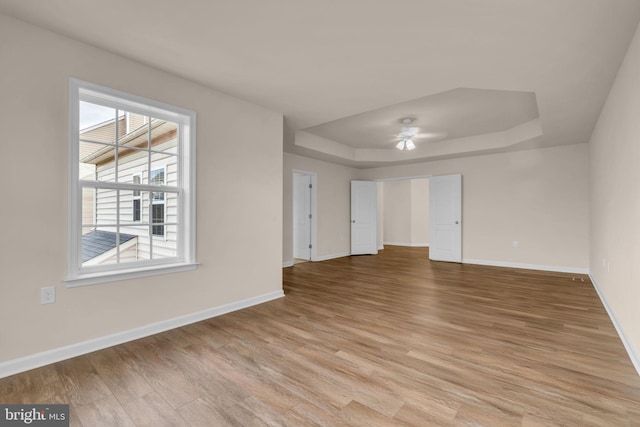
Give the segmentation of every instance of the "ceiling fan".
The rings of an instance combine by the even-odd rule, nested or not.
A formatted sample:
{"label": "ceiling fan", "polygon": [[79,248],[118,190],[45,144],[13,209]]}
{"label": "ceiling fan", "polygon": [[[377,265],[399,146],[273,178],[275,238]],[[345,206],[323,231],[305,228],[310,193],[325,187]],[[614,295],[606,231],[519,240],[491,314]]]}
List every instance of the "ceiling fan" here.
{"label": "ceiling fan", "polygon": [[416,119],[407,116],[406,118],[401,119],[402,126],[399,134],[394,138],[394,142],[398,141],[395,147],[402,151],[410,151],[416,148],[415,141],[416,139],[429,138],[442,138],[447,136],[446,132],[434,133],[420,133],[420,128],[415,126],[410,126]]}
{"label": "ceiling fan", "polygon": [[396,149],[410,151],[416,148],[413,138],[415,138],[419,131],[419,127],[412,127],[408,126],[415,120],[411,118],[402,119],[403,126],[397,138],[401,140],[396,144]]}

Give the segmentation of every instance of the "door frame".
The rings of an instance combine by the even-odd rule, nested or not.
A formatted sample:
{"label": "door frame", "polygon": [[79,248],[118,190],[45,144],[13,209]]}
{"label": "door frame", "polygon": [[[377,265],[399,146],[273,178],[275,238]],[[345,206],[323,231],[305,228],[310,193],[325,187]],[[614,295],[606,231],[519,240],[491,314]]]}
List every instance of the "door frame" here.
{"label": "door frame", "polygon": [[311,206],[310,208],[312,217],[310,226],[311,230],[311,236],[310,241],[312,246],[311,251],[311,257],[310,261],[317,261],[317,173],[315,172],[297,169],[293,169],[291,175],[292,179],[291,184],[292,197],[291,212],[292,223],[291,221],[292,232],[291,236],[292,260],[293,262],[293,256],[295,244],[295,226],[293,218],[296,200],[295,199],[295,175],[301,175],[310,176],[312,188],[311,189]]}

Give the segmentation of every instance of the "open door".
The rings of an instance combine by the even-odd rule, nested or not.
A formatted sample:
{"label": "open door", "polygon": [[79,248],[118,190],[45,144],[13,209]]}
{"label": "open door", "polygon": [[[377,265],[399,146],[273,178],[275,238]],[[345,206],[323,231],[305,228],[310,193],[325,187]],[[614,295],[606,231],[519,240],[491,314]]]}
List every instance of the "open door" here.
{"label": "open door", "polygon": [[351,181],[351,255],[370,254],[377,254],[377,184],[372,181]]}
{"label": "open door", "polygon": [[461,175],[454,175],[434,176],[429,178],[429,202],[430,206],[429,221],[429,258],[435,261],[462,262],[461,217]]}

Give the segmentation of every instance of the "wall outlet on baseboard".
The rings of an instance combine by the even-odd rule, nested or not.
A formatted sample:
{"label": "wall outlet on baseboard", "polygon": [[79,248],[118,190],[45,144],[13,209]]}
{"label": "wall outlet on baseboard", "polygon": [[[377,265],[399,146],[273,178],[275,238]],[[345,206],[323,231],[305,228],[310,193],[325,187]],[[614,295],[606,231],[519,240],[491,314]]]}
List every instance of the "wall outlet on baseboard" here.
{"label": "wall outlet on baseboard", "polygon": [[41,288],[41,304],[51,304],[55,303],[56,295],[56,290],[55,286],[50,286],[52,287],[45,287]]}

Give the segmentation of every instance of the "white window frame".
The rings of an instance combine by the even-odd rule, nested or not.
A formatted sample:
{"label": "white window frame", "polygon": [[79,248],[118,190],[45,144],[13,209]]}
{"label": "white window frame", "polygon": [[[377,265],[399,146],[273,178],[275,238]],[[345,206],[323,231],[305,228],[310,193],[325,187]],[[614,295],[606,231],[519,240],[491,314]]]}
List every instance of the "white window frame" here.
{"label": "white window frame", "polygon": [[[69,81],[69,150],[70,156],[69,179],[68,248],[68,275],[65,281],[67,287],[81,286],[195,269],[197,265],[196,258],[196,163],[195,159],[196,131],[196,113],[179,107],[76,79],[72,77]],[[82,190],[83,186],[121,190],[135,190],[140,188],[131,183],[109,182],[92,182],[88,185],[79,179],[79,101],[86,101],[122,110],[173,122],[179,125],[177,192],[178,196],[177,229],[177,257],[155,259],[126,263],[86,267],[82,267]],[[148,191],[166,192],[170,189],[160,187],[141,190]]]}

